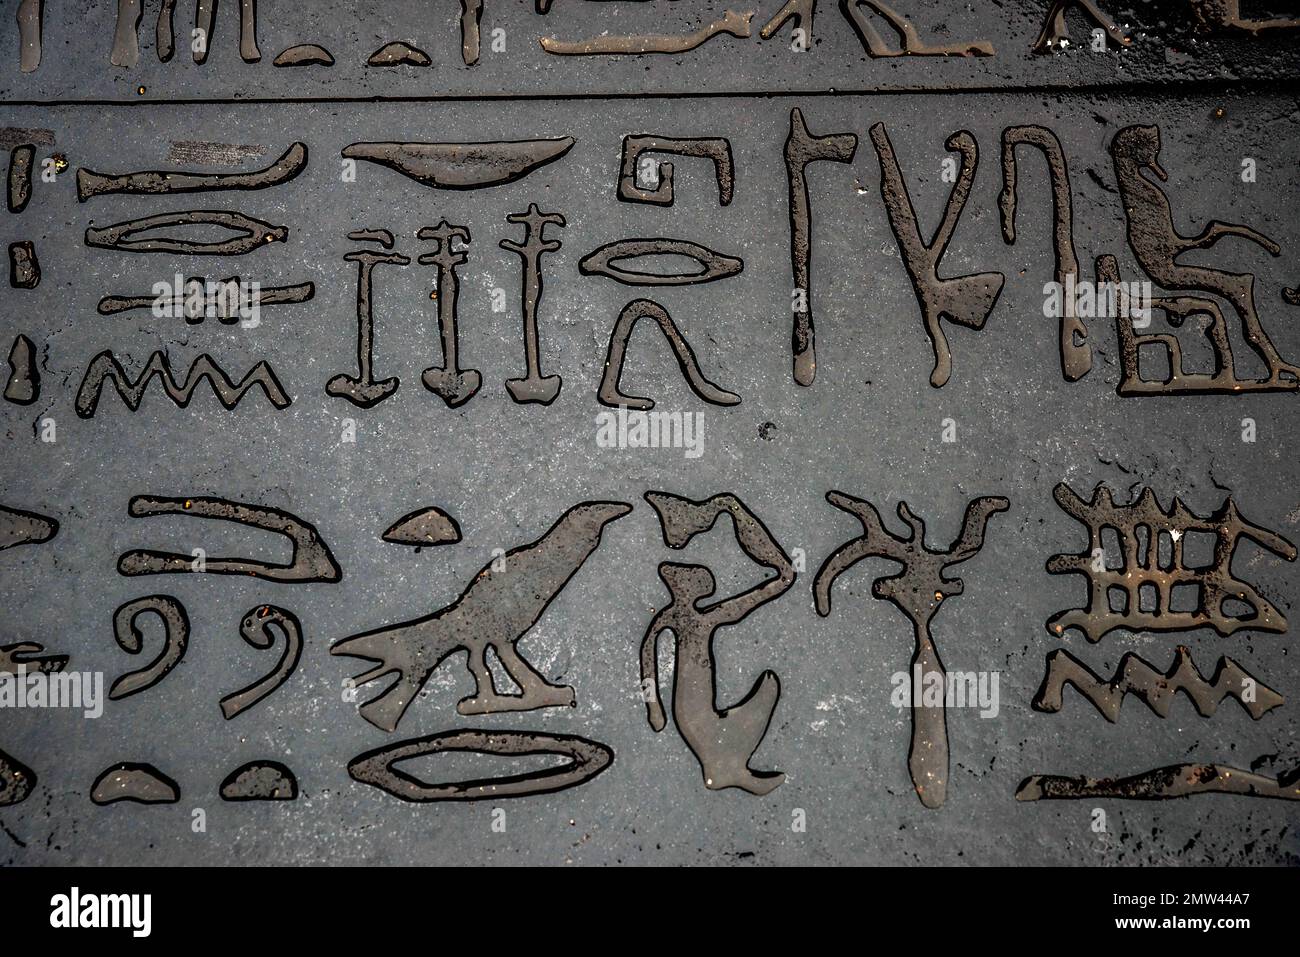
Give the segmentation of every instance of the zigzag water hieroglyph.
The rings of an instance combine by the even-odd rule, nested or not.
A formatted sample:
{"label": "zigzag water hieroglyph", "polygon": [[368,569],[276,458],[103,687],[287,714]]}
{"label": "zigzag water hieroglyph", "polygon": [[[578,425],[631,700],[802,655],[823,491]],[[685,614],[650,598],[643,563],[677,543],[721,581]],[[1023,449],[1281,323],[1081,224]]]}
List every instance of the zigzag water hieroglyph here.
{"label": "zigzag water hieroglyph", "polygon": [[1177,693],[1181,691],[1189,698],[1201,717],[1211,717],[1225,698],[1232,697],[1256,720],[1283,703],[1282,696],[1259,682],[1229,657],[1220,657],[1212,678],[1207,680],[1196,667],[1186,646],[1179,646],[1168,670],[1163,673],[1131,651],[1123,656],[1113,677],[1108,682],[1065,649],[1055,649],[1047,655],[1047,669],[1042,683],[1032,702],[1032,707],[1039,712],[1055,713],[1062,710],[1065,685],[1072,685],[1112,724],[1118,720],[1123,699],[1132,694],[1162,718],[1167,717]]}
{"label": "zigzag water hieroglyph", "polygon": [[237,383],[233,382],[221,367],[207,354],[202,354],[191,364],[182,381],[177,381],[167,357],[162,351],[155,351],[150,357],[139,377],[133,380],[110,350],[105,350],[96,356],[89,365],[76,395],[75,406],[77,416],[87,419],[95,415],[104,383],[110,381],[130,411],[137,411],[150,383],[156,376],[164,393],[180,408],[187,407],[199,382],[205,379],[209,381],[217,398],[226,409],[233,409],[254,385],[259,385],[270,402],[277,409],[284,409],[292,403],[268,363],[260,361]]}

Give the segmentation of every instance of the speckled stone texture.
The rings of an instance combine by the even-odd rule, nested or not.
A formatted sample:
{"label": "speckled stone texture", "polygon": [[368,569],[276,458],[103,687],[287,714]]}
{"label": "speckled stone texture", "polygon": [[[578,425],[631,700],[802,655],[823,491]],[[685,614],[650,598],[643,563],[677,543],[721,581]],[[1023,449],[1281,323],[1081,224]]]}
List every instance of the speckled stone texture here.
{"label": "speckled stone texture", "polygon": [[[110,66],[115,3],[46,3],[43,63],[23,74],[11,11],[0,24],[0,141],[68,159],[54,183],[37,180],[22,214],[0,213],[0,244],[32,240],[43,272],[35,290],[3,288],[3,352],[21,332],[36,345],[42,392],[34,405],[1,404],[0,503],[58,519],[54,540],[0,551],[0,644],[31,640],[110,681],[158,654],[161,628],[144,618],[144,653],[130,657],[113,641],[112,610],[149,593],[180,598],[192,624],[186,658],[158,685],[85,719],[80,710],[15,710],[0,716],[0,748],[39,777],[26,801],[0,810],[0,863],[139,864],[1297,864],[1295,804],[1221,794],[1160,802],[1016,802],[1016,785],[1031,773],[1121,776],[1182,762],[1217,762],[1277,776],[1300,766],[1300,658],[1288,633],[1112,634],[1096,645],[1043,627],[1056,612],[1083,605],[1084,578],[1046,573],[1049,555],[1083,550],[1087,534],[1051,498],[1060,481],[1086,497],[1103,481],[1123,498],[1147,486],[1206,515],[1230,494],[1248,519],[1299,543],[1297,394],[1122,398],[1115,321],[1090,319],[1093,370],[1067,384],[1042,289],[1052,278],[1050,186],[1042,156],[1022,149],[1017,244],[1003,243],[999,215],[1001,130],[1031,122],[1055,131],[1070,166],[1078,256],[1089,279],[1096,255],[1115,254],[1125,280],[1139,279],[1107,146],[1122,127],[1156,123],[1178,231],[1196,236],[1210,219],[1247,224],[1280,243],[1280,257],[1233,237],[1187,259],[1254,276],[1260,319],[1283,357],[1300,360],[1300,312],[1280,292],[1300,283],[1296,35],[1201,37],[1190,32],[1190,4],[1101,1],[1134,40],[1129,50],[1089,51],[1087,19],[1070,13],[1071,49],[1033,55],[1046,2],[900,3],[926,41],[990,40],[993,58],[869,58],[835,2],[819,3],[810,51],[791,52],[789,26],[766,42],[757,33],[782,3],[758,3],[750,40],[721,36],[690,54],[565,58],[544,53],[537,37],[695,30],[725,4],[557,1],[545,18],[522,0],[486,0],[479,65],[463,66],[456,4],[260,3],[258,65],[238,58],[237,3],[222,3],[208,61],[198,67],[185,44],[194,11],[178,4],[176,57],[159,64],[148,3],[135,68]],[[681,553],[667,547],[645,491],[739,496],[797,563],[793,588],[715,638],[718,707],[736,704],[768,668],[780,676],[780,700],[752,765],[788,776],[770,795],[710,790],[672,721],[657,735],[647,723],[638,653],[647,625],[670,596],[655,571],[664,560],[709,565],[722,598],[756,582],[725,520]],[[344,637],[425,616],[451,603],[494,555],[537,540],[571,506],[596,499],[633,504],[517,647],[547,681],[576,689],[576,707],[463,718],[455,706],[475,688],[459,654],[438,668],[391,735],[362,720],[347,681],[366,665],[327,652]],[[907,775],[911,715],[891,702],[891,676],[908,668],[912,626],[869,588],[891,565],[864,562],[837,582],[830,617],[815,614],[811,582],[822,561],[861,527],[824,499],[832,488],[873,502],[895,531],[900,499],[927,520],[935,548],[948,547],[973,497],[1006,496],[981,552],[959,568],[966,590],[933,620],[932,635],[946,669],[998,674],[998,715],[949,710],[950,775],[943,807],[922,807]],[[351,758],[405,739],[472,728],[583,736],[613,749],[613,765],[583,786],[521,799],[410,805],[348,777]],[[940,274],[1003,273],[1006,286],[981,332],[948,324],[953,374],[943,389],[929,386],[933,357],[884,206],[869,127],[884,122],[928,240],[947,199],[944,140],[964,128],[980,146],[979,169]],[[481,372],[482,391],[454,410],[421,385],[421,372],[442,362],[433,264],[374,269],[375,377],[399,377],[397,393],[367,411],[324,392],[332,375],[355,371],[357,275],[347,231],[386,228],[411,260],[432,250],[415,232],[444,220],[470,230],[458,301],[460,366]],[[1286,700],[1257,722],[1231,700],[1205,720],[1181,697],[1164,720],[1131,699],[1112,725],[1071,689],[1058,715],[1030,709],[1049,652],[1063,646],[1108,677],[1128,650],[1164,670],[1182,642],[1207,676],[1226,653]],[[284,539],[240,526],[185,517],[129,518],[131,496],[210,496],[287,510],[315,526],[343,570],[340,583],[276,584],[244,576],[120,576],[117,557],[136,547],[287,563]],[[640,322],[631,337],[622,390],[703,418],[702,450],[602,448],[597,395],[613,323],[631,299],[660,302],[692,345],[704,377],[743,399],[724,409],[692,393],[658,329]],[[439,191],[363,161],[348,180],[341,151],[352,142],[517,140],[574,136],[568,155],[507,186]],[[89,361],[108,348],[134,373],[159,349],[179,372],[207,352],[234,378],[266,359],[293,402],[277,412],[256,389],[226,412],[204,383],[184,410],[152,386],[135,414],[107,389],[93,418],[78,418],[73,400]],[[788,188],[782,152],[796,105],[814,135],[857,134],[853,163],[810,164],[812,291],[819,363],[811,388],[792,380]],[[289,229],[288,241],[235,258],[132,254],[85,247],[85,229],[185,208],[235,210]],[[264,307],[257,328],[95,311],[102,295],[142,295],[177,275],[316,284],[310,303]],[[77,204],[75,170],[260,169],[298,139],[309,146],[307,170],[277,189],[178,196],[107,195]],[[744,260],[742,274],[705,285],[633,287],[578,272],[579,260],[612,241],[662,235]],[[497,244],[524,234],[505,218],[533,204],[566,217],[542,263],[541,372],[564,378],[553,405],[517,405],[504,382],[524,375],[519,256]],[[735,160],[735,201],[722,208],[709,161],[676,157],[671,208],[617,200],[623,136],[726,137]],[[227,722],[217,702],[272,670],[283,644],[260,651],[239,639],[242,617],[272,603],[301,620],[305,647],[296,672],[269,698]],[[91,804],[95,777],[120,762],[149,763],[180,785],[175,805]],[[217,792],[230,772],[253,760],[283,762],[298,780],[297,800],[228,803]],[[1300,591],[1300,568],[1246,543],[1233,569],[1286,614]],[[403,767],[432,782],[535,770],[557,760],[442,754]],[[422,550],[380,539],[399,518],[434,505],[459,524],[461,542]],[[401,39],[429,53],[432,67],[366,67],[372,52]],[[330,49],[334,67],[274,68],[280,50],[307,41]],[[1264,374],[1228,311],[1240,374]],[[1207,363],[1209,349],[1193,323],[1180,330],[1189,363]],[[204,165],[184,143],[214,143],[238,165]],[[662,643],[663,695],[671,694],[671,642]]]}

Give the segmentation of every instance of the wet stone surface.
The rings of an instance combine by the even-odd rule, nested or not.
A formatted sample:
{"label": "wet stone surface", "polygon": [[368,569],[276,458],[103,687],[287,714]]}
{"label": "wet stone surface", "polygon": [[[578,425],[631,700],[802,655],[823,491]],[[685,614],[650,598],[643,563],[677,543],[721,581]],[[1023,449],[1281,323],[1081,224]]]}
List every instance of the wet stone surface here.
{"label": "wet stone surface", "polygon": [[152,4],[135,30],[108,1],[44,5],[38,57],[26,2],[0,24],[0,141],[6,162],[3,448],[0,488],[0,863],[561,863],[1297,864],[1300,672],[1292,645],[1300,520],[1297,480],[1299,30],[1223,13],[1231,4],[1114,2],[1066,5],[1063,49],[1047,2],[753,4],[488,0],[480,5],[389,3],[376,12],[322,0],[307,19],[261,3],[255,30],[224,3],[210,29],[176,4],[169,57]]}

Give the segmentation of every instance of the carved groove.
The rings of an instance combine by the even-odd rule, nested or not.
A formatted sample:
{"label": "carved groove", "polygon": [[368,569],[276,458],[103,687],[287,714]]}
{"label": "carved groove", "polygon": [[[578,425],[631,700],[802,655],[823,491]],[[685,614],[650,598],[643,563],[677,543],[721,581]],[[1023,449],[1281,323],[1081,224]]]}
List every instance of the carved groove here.
{"label": "carved groove", "polygon": [[282,535],[291,540],[292,552],[289,565],[275,565],[247,559],[205,558],[202,568],[196,567],[195,556],[150,550],[130,550],[118,559],[118,573],[127,576],[176,573],[199,573],[249,576],[283,584],[302,584],[318,582],[338,582],[343,575],[329,548],[314,526],[288,512],[270,507],[248,505],[216,498],[176,498],[152,496],[135,496],[129,503],[129,514],[136,518],[163,515],[181,515],[232,522]]}
{"label": "carved groove", "polygon": [[110,350],[106,350],[95,357],[89,365],[77,393],[74,407],[79,417],[89,419],[95,415],[105,383],[109,381],[130,411],[137,411],[150,384],[156,379],[165,395],[181,409],[188,406],[199,383],[207,379],[218,400],[226,410],[234,409],[253,386],[260,386],[265,396],[276,409],[283,409],[292,404],[270,366],[261,360],[236,384],[209,355],[202,354],[191,364],[182,381],[177,380],[166,355],[161,351],[154,352],[137,378],[133,380]]}
{"label": "carved groove", "polygon": [[1294,801],[1300,800],[1300,770],[1275,778],[1242,769],[1216,764],[1180,764],[1160,768],[1127,777],[1096,779],[1055,775],[1032,775],[1020,783],[1015,796],[1017,801],[1060,800],[1092,798],[1108,798],[1132,800],[1164,800],[1208,794],[1223,794]]}
{"label": "carved groove", "polygon": [[[1196,667],[1187,648],[1180,645],[1168,670],[1162,673],[1131,651],[1123,656],[1113,677],[1108,682],[1063,648],[1048,653],[1046,675],[1032,702],[1033,709],[1047,713],[1062,711],[1065,685],[1072,686],[1110,722],[1117,723],[1123,699],[1131,694],[1162,718],[1167,718],[1178,691],[1184,693],[1202,717],[1211,717],[1224,698],[1233,697],[1256,720],[1283,703],[1283,697],[1257,681],[1226,655],[1220,658],[1212,678],[1208,682]],[[1253,695],[1244,694],[1248,687],[1254,691]]]}
{"label": "carved groove", "polygon": [[[377,788],[408,802],[465,801],[521,797],[559,791],[586,783],[607,769],[613,761],[613,751],[603,744],[576,736],[512,731],[492,731],[467,729],[422,737],[383,747],[360,755],[349,762],[348,771],[354,780]],[[570,758],[568,763],[527,773],[432,785],[393,767],[396,762],[446,752],[517,757],[533,755],[552,755]]]}

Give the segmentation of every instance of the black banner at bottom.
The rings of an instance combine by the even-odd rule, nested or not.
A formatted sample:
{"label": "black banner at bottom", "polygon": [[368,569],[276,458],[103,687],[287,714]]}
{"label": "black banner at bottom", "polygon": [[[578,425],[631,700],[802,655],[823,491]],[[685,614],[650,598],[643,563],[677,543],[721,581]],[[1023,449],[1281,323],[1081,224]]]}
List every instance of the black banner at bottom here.
{"label": "black banner at bottom", "polygon": [[[537,878],[472,870],[359,868],[121,869],[0,869],[6,946],[38,937],[80,934],[82,942],[244,944],[293,943],[367,946],[432,931],[431,945],[441,937],[439,917],[471,934],[471,925],[498,929],[511,948],[527,944],[519,935],[533,932],[554,942],[578,927],[588,941],[671,932],[652,901],[694,900],[691,919],[736,943],[736,934],[759,941],[784,924],[835,934],[893,933],[964,934],[962,928],[978,928],[987,940],[1041,934],[1040,941],[1080,940],[1102,934],[1159,945],[1163,935],[1182,948],[1194,937],[1217,947],[1282,939],[1293,930],[1300,869],[909,869],[875,869],[848,876],[838,872],[801,873],[796,884],[780,871],[729,871],[723,884],[716,875],[652,874],[622,882],[625,875],[547,874],[544,890]],[[697,893],[688,887],[696,878],[709,884]]]}

